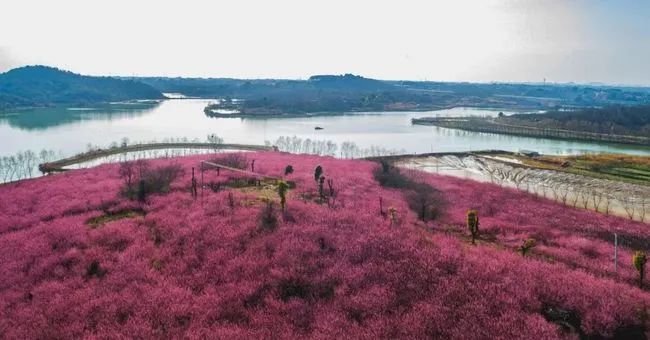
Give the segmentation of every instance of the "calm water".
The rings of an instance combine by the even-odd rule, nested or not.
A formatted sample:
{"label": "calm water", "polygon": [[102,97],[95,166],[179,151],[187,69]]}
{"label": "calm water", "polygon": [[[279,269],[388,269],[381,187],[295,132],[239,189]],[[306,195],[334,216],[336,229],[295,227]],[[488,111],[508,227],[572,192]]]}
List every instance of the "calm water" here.
{"label": "calm water", "polygon": [[[93,109],[45,109],[0,115],[0,156],[10,155],[19,151],[49,149],[69,155],[86,150],[87,143],[104,147],[125,137],[132,141],[147,141],[181,137],[205,139],[209,134],[216,133],[230,143],[262,144],[265,140],[274,141],[280,136],[295,136],[314,139],[331,140],[339,144],[346,141],[356,142],[361,148],[375,145],[391,149],[403,149],[410,153],[499,149],[513,151],[528,149],[550,154],[571,154],[589,152],[613,152],[650,155],[650,148],[552,140],[468,132],[425,126],[411,126],[411,118],[432,115],[448,116],[453,115],[495,115],[498,111],[491,110],[459,108],[432,112],[406,113],[373,113],[295,118],[248,119],[232,118],[209,118],[204,115],[203,109],[210,100],[169,100],[154,104],[148,103],[107,105]],[[324,130],[313,130],[318,125]]]}

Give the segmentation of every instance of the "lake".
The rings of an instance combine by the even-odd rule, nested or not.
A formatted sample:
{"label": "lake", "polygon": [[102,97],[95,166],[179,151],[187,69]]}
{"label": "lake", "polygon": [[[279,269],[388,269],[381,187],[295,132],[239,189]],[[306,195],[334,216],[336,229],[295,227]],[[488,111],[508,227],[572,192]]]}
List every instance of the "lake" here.
{"label": "lake", "polygon": [[[266,141],[274,141],[281,136],[294,136],[319,140],[330,140],[339,144],[349,140],[361,147],[379,146],[389,149],[404,150],[409,153],[464,151],[486,149],[498,149],[512,151],[527,149],[546,154],[574,154],[592,152],[612,152],[643,155],[650,155],[650,148],[620,145],[542,139],[460,131],[436,127],[411,125],[411,118],[433,116],[496,115],[499,111],[487,109],[458,108],[429,112],[401,112],[361,113],[293,118],[211,118],[204,116],[203,109],[211,100],[199,99],[184,99],[180,100],[166,100],[159,103],[132,103],[108,104],[95,108],[56,108],[40,109],[0,115],[0,156],[12,155],[19,151],[48,149],[67,155],[85,151],[88,144],[104,147],[127,137],[131,142],[161,140],[168,138],[206,139],[209,134],[217,134],[228,143],[262,144]],[[314,130],[317,125],[323,130]]]}

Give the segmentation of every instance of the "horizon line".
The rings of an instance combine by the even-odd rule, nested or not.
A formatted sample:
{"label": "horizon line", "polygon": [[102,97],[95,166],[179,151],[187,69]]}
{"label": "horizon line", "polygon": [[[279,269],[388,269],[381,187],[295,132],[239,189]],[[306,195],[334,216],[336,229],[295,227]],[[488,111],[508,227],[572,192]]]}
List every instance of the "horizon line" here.
{"label": "horizon line", "polygon": [[650,84],[614,83],[596,81],[588,82],[569,81],[565,82],[549,81],[514,81],[500,80],[482,81],[460,80],[430,80],[426,78],[417,80],[413,79],[401,79],[374,77],[370,77],[352,72],[338,73],[315,73],[305,78],[299,77],[295,78],[285,77],[243,77],[221,76],[190,76],[168,75],[150,75],[134,74],[130,75],[110,74],[95,74],[83,73],[51,65],[41,64],[24,64],[22,65],[13,67],[0,73],[2,75],[14,70],[29,67],[42,67],[51,68],[73,73],[78,75],[96,77],[129,78],[155,78],[186,79],[207,79],[252,80],[271,80],[294,81],[308,81],[309,78],[315,76],[343,76],[348,74],[368,79],[389,82],[401,82],[437,83],[478,84],[484,85],[497,84],[528,85],[545,86],[582,86],[605,87],[632,88],[650,88]]}

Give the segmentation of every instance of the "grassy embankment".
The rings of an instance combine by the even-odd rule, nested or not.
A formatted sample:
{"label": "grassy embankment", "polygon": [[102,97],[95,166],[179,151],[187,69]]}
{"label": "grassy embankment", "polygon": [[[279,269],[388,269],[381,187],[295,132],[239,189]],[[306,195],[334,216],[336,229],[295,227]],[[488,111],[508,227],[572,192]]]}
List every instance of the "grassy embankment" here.
{"label": "grassy embankment", "polygon": [[544,169],[560,171],[597,178],[613,180],[636,184],[646,185],[650,185],[650,157],[613,154],[594,154],[590,155],[566,156],[542,156],[537,158],[521,157],[517,156],[524,164]]}

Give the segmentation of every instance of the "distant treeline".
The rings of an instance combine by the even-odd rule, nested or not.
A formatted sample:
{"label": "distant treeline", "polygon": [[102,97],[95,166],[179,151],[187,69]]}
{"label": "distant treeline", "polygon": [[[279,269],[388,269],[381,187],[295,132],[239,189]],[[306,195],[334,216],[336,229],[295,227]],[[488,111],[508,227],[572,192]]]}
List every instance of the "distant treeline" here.
{"label": "distant treeline", "polygon": [[634,105],[650,103],[650,88],[574,85],[532,84],[507,84],[493,83],[487,84],[432,82],[426,81],[383,81],[348,74],[338,76],[326,75],[314,76],[306,80],[262,79],[258,80],[191,78],[133,78],[150,85],[164,92],[179,92],[188,96],[208,98],[228,98],[243,99],[238,105],[242,113],[251,115],[262,114],[378,110],[426,110],[454,106],[493,107],[519,109],[548,109],[571,108],[616,105]]}
{"label": "distant treeline", "polygon": [[518,114],[506,117],[502,117],[500,120],[507,123],[544,128],[558,129],[620,135],[633,135],[645,137],[650,136],[650,105],[641,105],[639,106],[610,106],[602,108],[587,108],[569,111],[553,111],[541,114]]}
{"label": "distant treeline", "polygon": [[148,85],[137,81],[120,79],[108,77],[97,77],[85,76],[45,66],[29,66],[11,70],[0,75],[0,110],[13,108],[50,106],[55,105],[82,105],[99,103],[125,101],[139,99],[160,99],[164,97],[160,91]]}
{"label": "distant treeline", "polygon": [[179,93],[191,97],[241,99],[237,102],[243,114],[275,114],[282,113],[297,114],[315,112],[429,110],[455,106],[476,107],[491,107],[509,109],[537,109],[550,110],[564,108],[599,107],[614,105],[629,105],[650,104],[650,88],[576,85],[491,83],[486,84],[419,81],[387,81],[366,78],[350,74],[340,75],[317,75],[304,80],[268,79],[253,79],[138,77],[89,77],[45,66],[31,66],[15,69],[0,75],[0,109],[58,105],[81,105],[142,99],[159,99],[164,97],[162,93]]}

